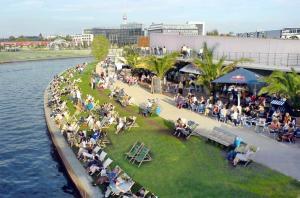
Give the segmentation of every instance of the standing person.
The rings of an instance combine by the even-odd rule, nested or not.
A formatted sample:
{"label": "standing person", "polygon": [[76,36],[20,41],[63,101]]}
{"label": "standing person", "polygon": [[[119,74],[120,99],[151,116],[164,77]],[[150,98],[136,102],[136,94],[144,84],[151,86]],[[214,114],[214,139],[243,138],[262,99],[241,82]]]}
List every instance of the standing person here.
{"label": "standing person", "polygon": [[237,126],[238,115],[238,111],[236,110],[235,110],[232,115],[232,119],[235,126]]}
{"label": "standing person", "polygon": [[163,55],[167,54],[167,50],[165,46],[163,48]]}
{"label": "standing person", "polygon": [[178,93],[182,95],[183,93],[183,84],[180,80],[178,87]]}

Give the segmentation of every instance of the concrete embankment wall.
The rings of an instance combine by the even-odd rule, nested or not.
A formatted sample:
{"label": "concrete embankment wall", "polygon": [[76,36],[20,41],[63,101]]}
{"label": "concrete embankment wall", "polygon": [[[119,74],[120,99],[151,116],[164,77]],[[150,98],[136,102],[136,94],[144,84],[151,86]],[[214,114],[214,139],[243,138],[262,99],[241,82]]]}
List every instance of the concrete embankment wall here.
{"label": "concrete embankment wall", "polygon": [[98,187],[92,186],[92,179],[86,172],[86,171],[66,141],[60,130],[56,125],[53,119],[50,118],[51,110],[47,105],[48,101],[48,87],[44,93],[44,107],[45,117],[49,132],[54,145],[66,169],[69,176],[75,185],[81,196],[82,197],[87,198],[85,197],[92,198],[100,198],[104,197],[103,194]]}

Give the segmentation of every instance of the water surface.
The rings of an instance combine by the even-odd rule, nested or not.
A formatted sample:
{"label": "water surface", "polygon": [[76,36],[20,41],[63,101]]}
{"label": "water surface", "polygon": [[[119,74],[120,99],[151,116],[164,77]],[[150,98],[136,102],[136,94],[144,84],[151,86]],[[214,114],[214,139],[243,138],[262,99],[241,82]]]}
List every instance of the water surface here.
{"label": "water surface", "polygon": [[71,197],[78,196],[75,191],[73,186],[65,174],[64,168],[60,162],[52,145],[45,122],[43,107],[43,94],[45,89],[55,74],[57,74],[71,66],[81,63],[91,61],[91,58],[75,58],[71,59],[37,61],[0,64],[0,197]]}

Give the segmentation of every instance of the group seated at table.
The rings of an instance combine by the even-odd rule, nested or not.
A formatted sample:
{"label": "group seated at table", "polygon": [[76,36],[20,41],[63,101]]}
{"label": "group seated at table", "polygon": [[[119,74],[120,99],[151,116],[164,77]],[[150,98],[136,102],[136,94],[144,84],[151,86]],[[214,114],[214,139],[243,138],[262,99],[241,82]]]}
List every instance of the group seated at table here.
{"label": "group seated at table", "polygon": [[[236,126],[240,125],[247,127],[255,126],[259,133],[260,125],[264,130],[269,129],[271,133],[275,132],[277,135],[279,131],[288,132],[289,124],[292,123],[293,132],[297,130],[295,118],[294,120],[287,111],[284,113],[272,106],[266,109],[265,102],[265,97],[246,97],[245,101],[243,106],[238,106],[234,103],[224,103],[219,99],[213,104],[213,97],[208,97],[207,101],[202,95],[199,99],[193,94],[188,94],[187,97],[183,97],[181,94],[177,94],[174,99],[175,103],[178,108],[186,108],[191,110],[195,112],[203,114],[207,116],[211,116],[219,121],[226,123],[231,123]],[[288,134],[288,140],[290,141],[290,137]],[[269,127],[265,127],[265,125],[269,125]],[[286,140],[285,135],[283,140]]]}

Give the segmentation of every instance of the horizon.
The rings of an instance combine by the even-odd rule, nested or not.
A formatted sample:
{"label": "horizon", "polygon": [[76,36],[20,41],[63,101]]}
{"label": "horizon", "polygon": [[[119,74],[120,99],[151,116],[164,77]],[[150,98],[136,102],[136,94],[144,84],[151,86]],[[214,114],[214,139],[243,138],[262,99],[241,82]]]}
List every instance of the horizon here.
{"label": "horizon", "polygon": [[62,2],[55,0],[19,0],[12,2],[6,0],[2,1],[6,6],[4,10],[0,13],[0,17],[4,19],[7,17],[10,20],[0,20],[1,29],[0,38],[7,38],[11,36],[17,37],[22,35],[29,36],[42,34],[47,36],[52,35],[69,35],[82,33],[83,29],[99,27],[118,27],[122,22],[123,14],[127,15],[129,23],[134,22],[143,24],[143,27],[148,27],[151,23],[182,24],[188,21],[203,21],[206,26],[206,32],[216,29],[221,33],[227,33],[231,32],[238,33],[272,30],[278,30],[283,28],[299,26],[300,16],[295,14],[300,6],[300,2],[295,0],[267,0],[262,3],[257,0],[250,2],[243,0],[237,3],[233,0],[225,0],[221,2],[217,0],[212,0],[208,2],[201,0],[166,0],[162,2],[155,0],[150,1],[142,0],[136,2],[133,0],[116,0],[109,2],[99,2],[95,0],[91,0],[85,1],[79,0],[75,2],[70,0]]}

